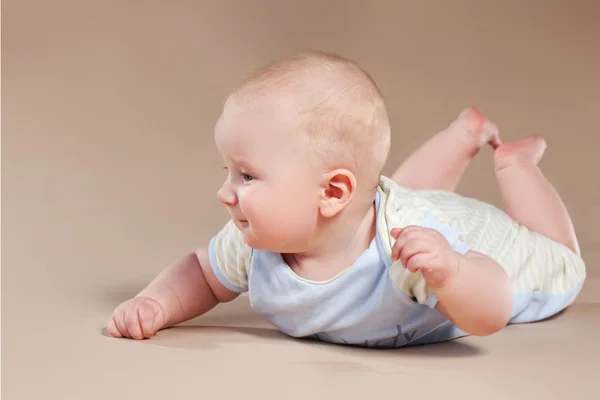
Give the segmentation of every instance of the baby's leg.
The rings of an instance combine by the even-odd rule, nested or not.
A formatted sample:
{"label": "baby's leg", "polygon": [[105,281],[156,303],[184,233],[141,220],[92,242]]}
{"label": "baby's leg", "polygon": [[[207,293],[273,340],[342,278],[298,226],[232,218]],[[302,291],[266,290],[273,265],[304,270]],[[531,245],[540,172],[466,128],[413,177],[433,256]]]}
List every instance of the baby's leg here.
{"label": "baby's leg", "polygon": [[431,138],[404,161],[391,177],[399,185],[413,189],[436,189],[454,191],[471,159],[480,151],[484,144],[488,143],[495,149],[500,143],[497,127],[476,109],[472,107],[464,110],[457,119],[445,129]]}
{"label": "baby's leg", "polygon": [[543,174],[537,164],[541,158],[546,148],[546,143],[542,136],[532,136],[517,142],[500,145],[495,151],[495,169],[500,191],[505,207],[505,211],[518,222],[526,227],[566,246],[579,255],[580,251],[573,225],[565,206],[555,189]]}

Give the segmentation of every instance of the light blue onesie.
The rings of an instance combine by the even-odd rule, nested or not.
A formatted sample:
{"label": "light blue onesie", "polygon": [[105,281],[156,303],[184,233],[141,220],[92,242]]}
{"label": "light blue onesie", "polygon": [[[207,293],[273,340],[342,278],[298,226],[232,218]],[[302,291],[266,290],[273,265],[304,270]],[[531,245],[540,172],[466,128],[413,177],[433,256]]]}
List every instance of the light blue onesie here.
{"label": "light blue onesie", "polygon": [[241,234],[231,221],[210,241],[209,250],[211,265],[217,277],[224,286],[236,292],[248,291],[252,308],[280,330],[293,337],[308,338],[335,343],[372,347],[388,348],[441,342],[467,335],[434,308],[437,301],[420,273],[412,273],[391,261],[390,254],[394,240],[390,234],[391,228],[415,225],[435,229],[443,234],[455,251],[464,254],[470,250],[478,251],[493,258],[505,269],[511,280],[514,296],[511,323],[537,321],[555,314],[570,305],[580,290],[586,275],[583,260],[569,249],[518,224],[502,211],[489,204],[443,191],[414,191],[399,186],[386,177],[382,177],[375,198],[377,213],[377,233],[369,248],[345,271],[329,281],[313,282],[297,276],[287,265],[279,253],[252,249],[243,242]]}

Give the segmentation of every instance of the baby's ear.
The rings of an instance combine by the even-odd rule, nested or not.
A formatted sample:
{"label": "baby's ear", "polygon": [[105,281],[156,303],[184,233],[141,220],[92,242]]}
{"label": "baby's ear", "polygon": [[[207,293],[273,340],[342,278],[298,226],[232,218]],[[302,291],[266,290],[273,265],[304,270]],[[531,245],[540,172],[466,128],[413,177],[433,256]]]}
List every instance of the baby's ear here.
{"label": "baby's ear", "polygon": [[320,212],[323,217],[330,218],[335,216],[340,212],[348,205],[354,194],[356,189],[356,180],[354,174],[348,170],[344,169],[337,169],[324,175],[322,186],[323,191],[320,203]]}

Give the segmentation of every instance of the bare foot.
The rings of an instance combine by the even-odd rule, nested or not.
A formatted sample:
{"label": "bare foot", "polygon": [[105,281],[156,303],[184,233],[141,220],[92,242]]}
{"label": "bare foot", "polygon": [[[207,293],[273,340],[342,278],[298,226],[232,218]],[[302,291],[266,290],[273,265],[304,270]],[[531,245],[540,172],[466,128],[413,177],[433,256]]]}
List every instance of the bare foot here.
{"label": "bare foot", "polygon": [[501,141],[499,137],[499,131],[496,125],[478,110],[474,107],[470,107],[463,110],[455,121],[453,121],[445,131],[455,135],[461,135],[467,138],[473,147],[473,152],[476,153],[487,143],[494,149],[501,145]]}
{"label": "bare foot", "polygon": [[546,142],[542,135],[533,135],[519,141],[499,145],[495,151],[494,155],[496,172],[511,166],[520,166],[518,167],[537,165],[541,159],[546,149]]}

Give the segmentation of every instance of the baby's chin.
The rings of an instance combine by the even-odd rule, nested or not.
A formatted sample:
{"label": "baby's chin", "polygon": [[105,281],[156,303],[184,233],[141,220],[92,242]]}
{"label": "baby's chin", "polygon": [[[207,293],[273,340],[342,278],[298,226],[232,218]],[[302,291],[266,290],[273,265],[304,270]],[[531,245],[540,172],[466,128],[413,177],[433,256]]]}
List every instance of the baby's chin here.
{"label": "baby's chin", "polygon": [[290,252],[282,248],[282,244],[281,240],[274,239],[272,240],[266,240],[255,235],[250,227],[246,227],[240,229],[244,243],[250,247],[256,250],[261,250],[276,253],[283,253]]}
{"label": "baby's chin", "polygon": [[261,240],[254,235],[249,227],[244,228],[239,229],[242,233],[242,237],[245,244],[257,250],[266,250],[270,251],[269,243],[265,243],[265,241]]}
{"label": "baby's chin", "polygon": [[262,249],[263,245],[259,239],[253,234],[252,230],[246,222],[245,224],[236,224],[238,228],[242,234],[242,238],[245,244],[255,249]]}
{"label": "baby's chin", "polygon": [[262,241],[255,239],[257,238],[251,237],[247,237],[245,234],[243,238],[245,244],[255,250],[259,250],[271,252],[277,252],[277,250]]}

